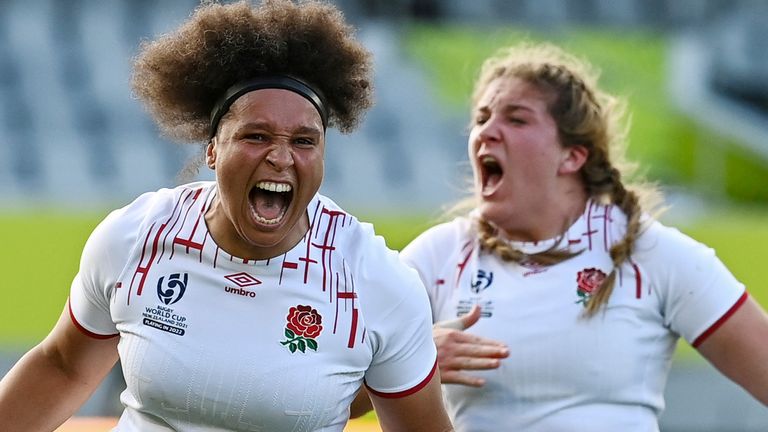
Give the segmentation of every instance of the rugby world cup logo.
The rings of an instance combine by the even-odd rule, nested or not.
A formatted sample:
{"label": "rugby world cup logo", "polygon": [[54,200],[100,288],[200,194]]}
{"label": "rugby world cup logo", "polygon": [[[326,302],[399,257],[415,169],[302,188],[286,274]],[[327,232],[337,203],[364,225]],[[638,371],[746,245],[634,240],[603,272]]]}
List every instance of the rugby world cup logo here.
{"label": "rugby world cup logo", "polygon": [[470,289],[472,293],[478,294],[487,288],[492,284],[493,280],[493,272],[487,272],[481,269],[477,273],[477,274],[473,281],[470,282]]}
{"label": "rugby world cup logo", "polygon": [[179,301],[183,296],[187,286],[188,278],[188,273],[179,274],[181,273],[175,273],[169,275],[167,279],[161,276],[157,283],[157,290],[158,298],[166,305],[171,305]]}

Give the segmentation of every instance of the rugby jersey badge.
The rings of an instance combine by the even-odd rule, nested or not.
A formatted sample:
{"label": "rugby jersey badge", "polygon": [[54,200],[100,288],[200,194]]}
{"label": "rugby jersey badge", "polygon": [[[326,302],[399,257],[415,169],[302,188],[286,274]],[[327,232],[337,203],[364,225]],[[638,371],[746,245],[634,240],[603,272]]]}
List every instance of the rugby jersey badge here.
{"label": "rugby jersey badge", "polygon": [[604,272],[596,268],[587,268],[577,273],[577,293],[579,298],[576,302],[577,304],[581,304],[586,308],[591,298],[598,290],[607,276]]}
{"label": "rugby jersey badge", "polygon": [[289,349],[292,354],[298,351],[305,353],[307,348],[317,352],[318,344],[316,339],[322,331],[322,318],[317,310],[308,305],[299,305],[291,307],[286,317],[287,323],[284,332],[286,340],[279,342]]}

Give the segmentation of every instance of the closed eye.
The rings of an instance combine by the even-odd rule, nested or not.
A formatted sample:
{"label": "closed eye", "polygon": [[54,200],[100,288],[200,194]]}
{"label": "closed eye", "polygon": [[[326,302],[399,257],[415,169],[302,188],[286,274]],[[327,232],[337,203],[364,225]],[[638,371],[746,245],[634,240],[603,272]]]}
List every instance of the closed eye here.
{"label": "closed eye", "polygon": [[314,146],[316,142],[316,140],[312,138],[306,137],[301,137],[294,139],[294,143],[298,145],[307,146]]}
{"label": "closed eye", "polygon": [[473,120],[474,124],[477,125],[481,125],[488,121],[488,116],[484,115],[477,115]]}

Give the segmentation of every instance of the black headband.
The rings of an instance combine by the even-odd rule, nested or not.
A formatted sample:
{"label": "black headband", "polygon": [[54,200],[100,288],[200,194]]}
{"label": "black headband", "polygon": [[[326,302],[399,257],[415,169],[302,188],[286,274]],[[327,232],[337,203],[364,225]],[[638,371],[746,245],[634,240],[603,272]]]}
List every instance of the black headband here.
{"label": "black headband", "polygon": [[314,89],[305,83],[296,78],[285,75],[277,75],[275,76],[265,76],[242,82],[237,83],[229,88],[224,94],[216,103],[211,113],[210,134],[209,139],[215,136],[221,117],[227,112],[234,101],[244,94],[253,91],[263,89],[283,89],[292,91],[302,96],[311,102],[320,114],[324,129],[327,128],[327,112],[325,106],[324,100],[321,96],[320,92]]}

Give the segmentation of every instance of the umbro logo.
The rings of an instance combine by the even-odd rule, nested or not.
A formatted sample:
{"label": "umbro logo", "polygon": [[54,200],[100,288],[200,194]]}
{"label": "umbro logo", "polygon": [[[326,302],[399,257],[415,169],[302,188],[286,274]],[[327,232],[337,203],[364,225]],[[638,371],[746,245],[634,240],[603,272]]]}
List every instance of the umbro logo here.
{"label": "umbro logo", "polygon": [[256,285],[261,284],[261,281],[249,274],[244,272],[224,276],[225,278],[238,286],[242,288]]}
{"label": "umbro logo", "polygon": [[239,272],[241,273],[231,274],[224,277],[231,282],[237,285],[240,288],[229,287],[231,286],[225,286],[225,292],[251,298],[255,298],[256,294],[255,292],[244,289],[244,287],[247,287],[261,284],[262,282],[246,272]]}

